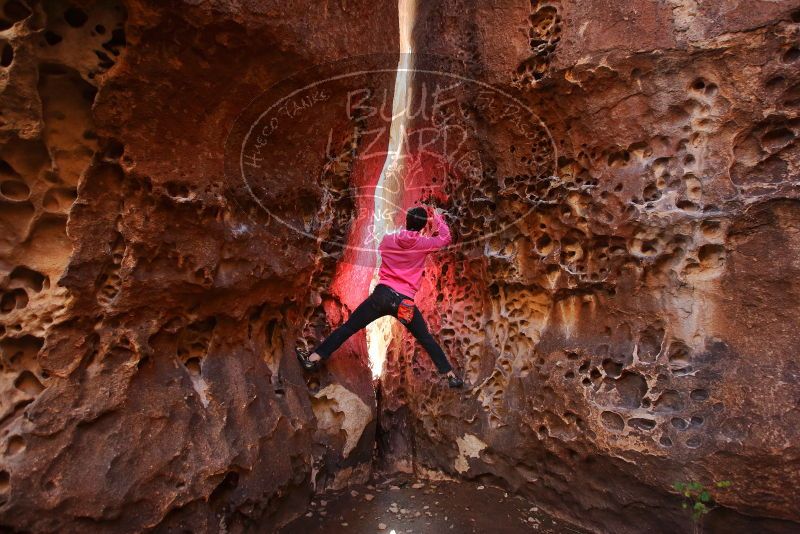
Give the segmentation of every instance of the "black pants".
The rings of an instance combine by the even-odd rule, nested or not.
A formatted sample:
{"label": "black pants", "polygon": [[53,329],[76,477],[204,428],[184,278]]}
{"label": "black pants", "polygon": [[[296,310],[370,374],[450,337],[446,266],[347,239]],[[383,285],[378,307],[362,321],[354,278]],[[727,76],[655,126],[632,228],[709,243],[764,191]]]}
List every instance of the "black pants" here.
{"label": "black pants", "polygon": [[[324,359],[328,359],[349,337],[375,320],[386,315],[396,316],[398,305],[401,299],[405,297],[395,292],[386,285],[378,284],[371,295],[355,309],[347,321],[328,336],[314,351]],[[431,335],[419,310],[415,306],[412,320],[406,327],[423,347],[430,356],[440,373],[446,373],[452,369],[443,351]]]}

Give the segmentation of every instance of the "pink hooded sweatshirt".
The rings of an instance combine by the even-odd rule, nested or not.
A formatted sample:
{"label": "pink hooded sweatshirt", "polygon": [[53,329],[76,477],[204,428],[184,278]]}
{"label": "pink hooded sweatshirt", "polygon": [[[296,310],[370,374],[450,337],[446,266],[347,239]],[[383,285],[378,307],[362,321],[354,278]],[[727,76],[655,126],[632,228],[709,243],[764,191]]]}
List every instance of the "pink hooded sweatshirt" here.
{"label": "pink hooded sweatshirt", "polygon": [[448,226],[441,215],[434,213],[434,223],[437,227],[438,235],[431,237],[422,235],[417,231],[412,231],[404,229],[396,233],[386,235],[380,243],[379,250],[383,261],[379,270],[379,283],[389,286],[399,293],[413,299],[420,285],[427,255],[451,243],[451,236]]}

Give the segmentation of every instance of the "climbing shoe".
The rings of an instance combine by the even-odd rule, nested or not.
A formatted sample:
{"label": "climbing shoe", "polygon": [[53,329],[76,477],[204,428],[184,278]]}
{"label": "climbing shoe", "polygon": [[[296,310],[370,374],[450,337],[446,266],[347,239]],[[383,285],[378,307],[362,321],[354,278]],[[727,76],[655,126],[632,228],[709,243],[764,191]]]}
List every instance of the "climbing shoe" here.
{"label": "climbing shoe", "polygon": [[450,388],[459,388],[463,387],[464,383],[462,379],[456,376],[448,376],[448,383]]}
{"label": "climbing shoe", "polygon": [[314,371],[318,370],[320,366],[320,362],[311,361],[309,358],[310,354],[308,350],[300,348],[295,348],[296,355],[299,362],[302,368],[306,371]]}

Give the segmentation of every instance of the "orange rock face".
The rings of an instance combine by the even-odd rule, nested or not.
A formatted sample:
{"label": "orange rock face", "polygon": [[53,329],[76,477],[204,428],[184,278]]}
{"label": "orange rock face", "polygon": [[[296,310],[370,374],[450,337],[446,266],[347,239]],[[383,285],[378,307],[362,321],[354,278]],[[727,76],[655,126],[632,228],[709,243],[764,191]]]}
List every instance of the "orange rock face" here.
{"label": "orange rock face", "polygon": [[[329,217],[306,236],[280,225],[246,193],[242,180],[225,175],[225,143],[239,116],[257,96],[289,74],[355,54],[397,51],[395,6],[361,2],[325,6],[262,2],[244,8],[239,3],[81,2],[33,3],[2,1],[0,89],[0,353],[0,524],[21,531],[125,531],[187,529],[198,532],[268,529],[302,513],[313,490],[363,479],[369,474],[376,426],[374,393],[364,351],[352,350],[307,385],[294,357],[295,341],[356,295],[340,296],[332,285],[341,251],[324,251],[318,239],[346,235],[353,203],[326,197],[341,179],[366,180],[352,158],[307,184],[277,178],[265,185],[285,192],[272,207],[300,217],[321,210]],[[312,145],[305,160],[284,161],[285,147],[298,142],[303,124],[298,118],[298,130],[270,148],[268,165],[292,164],[296,175],[320,176],[326,153]],[[333,118],[332,151],[352,142],[348,120]],[[372,89],[392,91],[393,75],[371,79]],[[317,81],[314,69],[295,78],[295,83]],[[370,20],[354,15],[370,11]]]}
{"label": "orange rock face", "polygon": [[800,90],[800,9],[795,2],[617,2],[564,0],[520,2],[419,1],[414,28],[413,114],[408,133],[401,208],[428,201],[446,208],[456,241],[432,261],[417,302],[469,389],[447,390],[424,353],[396,326],[376,404],[363,332],[350,339],[322,371],[304,376],[293,357],[296,344],[311,346],[343,321],[367,293],[376,257],[369,243],[378,176],[384,161],[399,45],[396,2],[3,1],[0,8],[0,526],[22,532],[269,531],[302,513],[312,492],[368,478],[377,436],[382,466],[491,481],[536,498],[542,508],[591,530],[615,532],[678,532],[690,526],[673,483],[730,481],[705,525],[719,531],[791,532],[798,529],[800,462],[798,451],[800,216],[797,179]]}
{"label": "orange rock face", "polygon": [[[497,481],[538,498],[549,509],[594,530],[675,532],[689,528],[689,519],[672,487],[675,482],[732,482],[732,489],[713,492],[719,507],[706,522],[721,531],[795,531],[800,518],[797,492],[785,491],[800,484],[798,445],[798,334],[793,317],[798,313],[798,133],[800,12],[792,1],[734,7],[724,2],[529,2],[486,6],[454,0],[424,4],[415,25],[415,52],[461,59],[460,70],[469,78],[491,82],[525,104],[541,119],[553,144],[543,143],[509,120],[511,105],[480,90],[466,89],[447,116],[473,133],[466,142],[475,149],[478,177],[443,172],[446,184],[427,182],[430,191],[451,214],[457,245],[437,256],[418,301],[448,353],[472,387],[462,394],[443,388],[426,356],[407,340],[393,344],[381,396],[381,445],[387,464]],[[441,68],[437,59],[421,59],[421,64]],[[456,22],[453,13],[470,13]]]}

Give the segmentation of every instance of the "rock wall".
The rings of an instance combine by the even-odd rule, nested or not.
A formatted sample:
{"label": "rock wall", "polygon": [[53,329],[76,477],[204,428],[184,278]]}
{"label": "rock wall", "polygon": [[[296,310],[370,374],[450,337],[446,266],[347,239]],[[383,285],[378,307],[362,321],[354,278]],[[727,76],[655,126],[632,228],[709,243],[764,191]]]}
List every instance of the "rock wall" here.
{"label": "rock wall", "polygon": [[[731,480],[706,524],[721,531],[796,531],[798,516],[798,344],[798,146],[800,90],[800,6],[795,2],[658,2],[425,0],[417,5],[415,98],[418,105],[443,72],[462,77],[429,114],[417,115],[403,202],[434,201],[448,209],[456,240],[428,272],[418,303],[471,389],[462,393],[444,388],[426,357],[396,328],[380,393],[379,446],[386,466],[499,482],[536,498],[547,510],[598,531],[678,531],[690,525],[671,487],[674,482]],[[303,376],[293,358],[296,340],[311,345],[344,319],[366,293],[375,255],[356,246],[368,235],[372,193],[382,161],[371,146],[386,146],[385,114],[336,114],[323,103],[304,101],[258,163],[273,172],[254,185],[231,173],[226,141],[258,116],[259,95],[273,84],[296,89],[336,72],[342,58],[383,52],[367,62],[387,72],[362,76],[358,83],[391,102],[398,34],[395,2],[73,1],[0,1],[0,526],[18,531],[241,531],[278,526],[302,511],[311,492],[368,476],[378,421],[362,333],[352,339],[321,373]],[[325,86],[331,103],[347,101],[351,87],[343,82]]]}
{"label": "rock wall", "polygon": [[[414,34],[420,67],[434,71],[454,68],[464,76],[493,84],[507,94],[504,101],[479,88],[464,88],[442,111],[443,119],[416,118],[418,131],[458,124],[471,133],[463,150],[474,156],[437,167],[431,154],[416,198],[435,198],[450,214],[457,242],[430,264],[418,302],[449,355],[472,387],[463,393],[444,388],[427,356],[397,330],[382,383],[380,445],[387,465],[499,482],[537,498],[548,510],[594,530],[616,532],[685,532],[691,524],[671,486],[676,482],[732,481],[732,489],[715,493],[719,507],[706,522],[717,531],[789,532],[798,530],[800,502],[794,488],[800,483],[798,347],[800,189],[798,183],[800,116],[800,6],[795,2],[580,2],[568,0],[487,3],[465,0],[422,1]],[[512,109],[526,106],[542,121],[513,122]],[[419,74],[414,90],[432,87],[432,75]]]}
{"label": "rock wall", "polygon": [[[176,530],[235,532],[278,525],[302,512],[312,491],[368,476],[376,426],[374,393],[364,351],[352,350],[307,386],[293,355],[297,338],[320,335],[345,312],[358,291],[345,292],[352,271],[338,265],[342,250],[323,250],[323,241],[346,241],[354,202],[330,194],[349,183],[376,179],[370,167],[358,164],[360,143],[345,120],[330,141],[353,156],[327,168],[323,150],[310,150],[307,159],[291,162],[305,184],[278,178],[264,185],[282,193],[272,208],[298,216],[321,212],[321,221],[306,235],[286,230],[247,193],[241,180],[225,175],[224,146],[238,116],[261,92],[290,73],[305,72],[296,81],[314,81],[316,73],[305,68],[368,52],[397,53],[397,17],[394,3],[188,2],[89,0],[69,2],[0,1],[0,518],[3,528],[37,532]],[[280,169],[286,148],[304,133],[299,129],[274,146],[265,165]],[[371,78],[372,88],[392,92],[393,76]]]}

